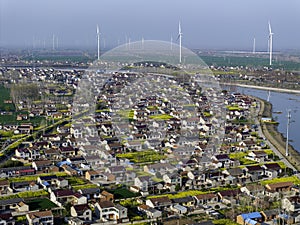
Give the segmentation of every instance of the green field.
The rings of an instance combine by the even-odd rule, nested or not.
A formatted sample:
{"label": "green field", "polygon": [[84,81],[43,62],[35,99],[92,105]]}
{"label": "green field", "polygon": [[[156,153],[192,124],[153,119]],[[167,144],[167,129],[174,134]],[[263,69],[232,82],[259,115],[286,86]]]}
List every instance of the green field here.
{"label": "green field", "polygon": [[[10,91],[9,89],[4,87],[5,86],[0,85],[0,111],[6,111],[8,112],[15,111],[15,107],[13,103],[3,103],[7,100],[12,100],[10,96]],[[1,116],[2,118],[2,115]]]}
{"label": "green field", "polygon": [[[229,66],[236,67],[234,66],[255,67],[260,68],[262,67],[269,66],[269,58],[266,57],[264,58],[252,56],[246,57],[248,56],[212,56],[202,55],[200,54],[199,56],[207,65],[212,66],[210,65],[219,66]],[[300,63],[289,61],[280,61],[282,60],[276,61],[276,59],[273,63],[272,68],[274,69],[295,70],[300,70]]]}

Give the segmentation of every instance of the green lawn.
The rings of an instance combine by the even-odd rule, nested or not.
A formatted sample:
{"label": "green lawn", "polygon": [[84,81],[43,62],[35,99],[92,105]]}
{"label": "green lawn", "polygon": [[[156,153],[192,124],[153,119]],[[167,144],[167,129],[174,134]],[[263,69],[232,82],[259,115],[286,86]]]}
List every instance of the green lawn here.
{"label": "green lawn", "polygon": [[[5,103],[4,104],[5,100],[12,100],[10,96],[10,91],[7,87],[6,89],[3,85],[0,85],[0,110],[9,111],[14,111],[15,109],[15,107],[13,103]],[[2,115],[1,116],[2,118]]]}
{"label": "green lawn", "polygon": [[126,188],[118,188],[116,189],[108,191],[113,194],[114,194],[114,198],[116,199],[120,199],[131,198],[136,197],[139,195],[130,191]]}
{"label": "green lawn", "polygon": [[290,176],[288,177],[274,178],[274,179],[262,181],[261,182],[262,185],[277,183],[284,182],[293,182],[295,184],[300,184],[300,179],[296,176]]}
{"label": "green lawn", "polygon": [[158,120],[168,120],[172,118],[173,118],[173,117],[167,114],[160,114],[156,115],[152,115],[148,117],[151,119]]}
{"label": "green lawn", "polygon": [[57,207],[57,205],[53,203],[53,202],[46,198],[39,198],[37,199],[31,200],[25,203],[29,205],[29,209],[30,211],[37,210],[46,210],[51,209]]}

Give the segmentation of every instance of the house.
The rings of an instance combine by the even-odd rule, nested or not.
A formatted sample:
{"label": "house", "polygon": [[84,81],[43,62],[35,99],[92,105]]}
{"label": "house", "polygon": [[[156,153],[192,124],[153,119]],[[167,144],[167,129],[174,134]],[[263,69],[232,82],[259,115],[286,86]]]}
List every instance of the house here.
{"label": "house", "polygon": [[173,205],[169,208],[176,213],[180,214],[184,214],[188,212],[186,211],[188,211],[186,207],[182,206],[183,205],[175,204],[177,205]]}
{"label": "house", "polygon": [[2,195],[7,194],[9,186],[9,181],[7,180],[0,180],[0,195]]}
{"label": "house", "polygon": [[46,173],[48,172],[50,167],[53,165],[52,161],[48,160],[44,160],[40,161],[35,161],[32,163],[32,167],[37,171],[41,173]]}
{"label": "house", "polygon": [[266,161],[268,157],[268,156],[265,151],[264,151],[258,150],[260,151],[253,151],[249,152],[247,157],[245,157],[251,160],[255,161],[259,163],[262,163]]}
{"label": "house", "polygon": [[221,201],[222,202],[226,204],[230,204],[238,202],[235,200],[237,199],[239,194],[241,194],[241,193],[240,189],[235,189],[233,190],[227,190],[221,191],[217,193]]}
{"label": "house", "polygon": [[263,190],[265,190],[264,186],[257,184],[249,184],[245,186],[240,189],[242,193],[245,193],[250,196],[255,197],[260,196],[264,196],[265,191]]}
{"label": "house", "polygon": [[136,177],[134,180],[134,186],[138,187],[141,192],[147,192],[149,191],[152,186],[153,188],[154,182],[150,176],[142,176],[140,177]]}
{"label": "house", "polygon": [[127,218],[127,208],[123,207],[119,205],[113,205],[115,204],[109,201],[100,201],[102,202],[97,202],[95,205],[95,210],[96,218],[102,221],[104,221],[115,220],[113,221],[123,220]]}
{"label": "house", "polygon": [[258,212],[251,212],[253,213],[242,214],[237,216],[236,221],[238,224],[245,225],[260,225],[262,222],[262,215]]}
{"label": "house", "polygon": [[266,192],[270,194],[273,193],[283,192],[287,192],[291,191],[291,189],[293,185],[293,183],[291,182],[281,182],[277,183],[269,184],[265,185],[266,189]]}
{"label": "house", "polygon": [[155,163],[157,164],[145,165],[144,168],[144,172],[151,173],[149,174],[156,175],[156,173],[161,173],[159,174],[163,175],[167,173],[173,173],[176,169],[175,167],[168,163]]}
{"label": "house", "polygon": [[158,218],[162,216],[162,212],[156,209],[150,207],[144,204],[137,206],[137,209],[142,212],[146,214],[148,218],[152,218],[153,219]]}
{"label": "house", "polygon": [[219,167],[229,167],[231,160],[228,155],[229,154],[220,154],[218,155],[214,155],[212,158],[213,161],[217,163],[219,163],[222,165]]}
{"label": "house", "polygon": [[8,199],[0,200],[0,211],[5,211],[13,209],[16,209],[19,203],[23,202],[23,199],[21,198],[10,198],[12,199]]}
{"label": "house", "polygon": [[273,221],[277,216],[279,212],[278,209],[270,209],[272,210],[268,210],[262,211],[260,212],[263,218],[263,221]]}
{"label": "house", "polygon": [[162,209],[167,208],[171,206],[172,204],[172,202],[167,196],[165,197],[151,198],[146,200],[146,205],[148,205],[150,207],[155,208],[160,210],[164,210]]}
{"label": "house", "polygon": [[58,177],[55,175],[51,175],[47,176],[42,176],[38,177],[37,182],[41,185],[42,185],[44,189],[46,189],[50,187],[52,189],[59,189],[66,188],[68,185],[68,180],[63,178],[64,177]]}
{"label": "house", "polygon": [[73,156],[75,156],[77,153],[76,149],[71,146],[63,147],[63,146],[59,148],[60,154],[61,154],[66,157]]}
{"label": "house", "polygon": [[82,204],[80,205],[75,205],[70,208],[70,212],[72,217],[75,217],[81,219],[85,221],[91,221],[92,219],[92,212],[88,205],[86,204]]}
{"label": "house", "polygon": [[10,190],[12,192],[18,192],[31,191],[35,191],[39,189],[39,187],[37,183],[35,182],[37,181],[24,181],[20,182],[12,182],[10,185],[9,191]]}
{"label": "house", "polygon": [[288,212],[292,213],[296,212],[300,212],[300,196],[299,196],[295,195],[297,196],[284,197],[281,202],[282,202],[282,209],[283,209]]}
{"label": "house", "polygon": [[267,163],[269,164],[265,164],[261,167],[264,169],[264,174],[268,177],[272,179],[273,178],[279,177],[277,176],[282,173],[282,170],[279,164],[277,163]]}
{"label": "house", "polygon": [[205,205],[209,203],[217,203],[218,201],[218,195],[216,194],[210,193],[206,193],[208,194],[200,194],[192,197],[195,199],[195,205],[200,206]]}
{"label": "house", "polygon": [[103,190],[100,195],[101,201],[105,200],[103,201],[109,201],[113,202],[114,200],[114,194],[108,192],[104,190]]}
{"label": "house", "polygon": [[62,206],[68,203],[81,204],[86,204],[87,202],[87,198],[79,193],[75,193],[71,190],[67,189],[59,189],[61,190],[57,190],[51,191],[50,196],[50,200],[56,204],[60,206]]}
{"label": "house", "polygon": [[0,224],[3,225],[13,225],[15,224],[15,220],[11,213],[1,213],[0,216]]}
{"label": "house", "polygon": [[251,180],[253,181],[257,181],[257,180],[261,179],[264,174],[264,172],[263,168],[259,165],[249,165],[251,166],[246,166],[243,170],[249,175]]}
{"label": "house", "polygon": [[187,196],[185,197],[184,197],[172,199],[172,203],[175,205],[179,205],[187,207],[194,207],[195,203],[195,199],[191,196]]}
{"label": "house", "polygon": [[31,212],[27,214],[26,215],[27,220],[29,225],[38,225],[36,224],[43,225],[52,225],[54,224],[54,220],[52,212],[49,209],[49,211]]}
{"label": "house", "polygon": [[182,185],[182,179],[180,175],[181,174],[179,174],[175,172],[170,174],[165,174],[163,175],[163,179],[166,184],[168,184],[176,186],[178,185],[180,188]]}
{"label": "house", "polygon": [[96,187],[94,188],[88,188],[80,189],[79,192],[81,194],[87,198],[87,200],[95,199],[99,199],[101,197],[100,192],[100,188]]}

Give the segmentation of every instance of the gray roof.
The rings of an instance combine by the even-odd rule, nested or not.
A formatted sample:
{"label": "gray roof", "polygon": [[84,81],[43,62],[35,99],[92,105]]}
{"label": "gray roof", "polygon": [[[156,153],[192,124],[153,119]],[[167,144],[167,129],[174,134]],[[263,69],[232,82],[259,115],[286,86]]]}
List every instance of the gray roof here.
{"label": "gray roof", "polygon": [[21,198],[14,198],[10,199],[0,200],[0,205],[5,206],[3,205],[8,205],[17,204],[23,201],[23,199]]}

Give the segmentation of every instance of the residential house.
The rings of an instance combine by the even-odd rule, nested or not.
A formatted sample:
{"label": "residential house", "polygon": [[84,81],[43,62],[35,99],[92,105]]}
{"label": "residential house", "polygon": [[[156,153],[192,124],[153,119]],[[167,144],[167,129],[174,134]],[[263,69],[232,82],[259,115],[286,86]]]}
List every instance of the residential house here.
{"label": "residential house", "polygon": [[172,201],[166,196],[167,197],[162,197],[147,199],[146,201],[146,205],[148,205],[150,207],[155,208],[159,210],[164,210],[166,208],[170,207],[172,205]]}
{"label": "residential house", "polygon": [[12,199],[8,199],[0,200],[0,211],[7,211],[17,208],[17,205],[22,202],[23,202],[23,199],[21,198],[10,198]]}
{"label": "residential house", "polygon": [[154,180],[153,182],[152,177],[148,176],[139,176],[141,177],[136,177],[134,180],[134,186],[138,187],[141,192],[147,192],[153,187],[154,183]]}
{"label": "residential house", "polygon": [[175,167],[168,163],[158,163],[154,164],[146,165],[144,167],[144,171],[153,175],[156,175],[156,173],[160,173],[162,176],[167,173],[173,173],[176,169]]}
{"label": "residential house", "polygon": [[257,162],[260,163],[262,163],[266,161],[268,157],[267,153],[264,151],[260,150],[258,151],[253,151],[249,152],[246,158]]}
{"label": "residential house", "polygon": [[88,188],[80,189],[79,192],[81,194],[87,198],[87,200],[98,199],[101,197],[100,190],[100,188],[96,187],[94,188]]}
{"label": "residential house", "polygon": [[262,167],[259,165],[248,165],[250,166],[246,166],[243,170],[247,173],[246,174],[250,176],[251,181],[256,181],[262,179],[263,175],[264,175],[264,171]]}
{"label": "residential house", "polygon": [[68,203],[81,204],[86,204],[87,202],[87,198],[83,196],[79,193],[76,193],[71,190],[67,189],[59,189],[61,190],[57,190],[51,191],[50,196],[50,200],[56,204],[60,206],[62,206]]}
{"label": "residential house", "polygon": [[277,163],[266,163],[268,164],[264,164],[262,167],[264,170],[264,174],[271,179],[274,178],[278,177],[282,172],[282,170],[279,164]]}
{"label": "residential house", "polygon": [[52,225],[54,224],[54,220],[52,212],[50,210],[48,211],[43,211],[31,212],[27,214],[26,215],[27,220],[29,225],[38,225],[36,224],[43,225]]}
{"label": "residential house", "polygon": [[43,160],[41,161],[35,161],[32,163],[32,167],[38,172],[36,173],[48,173],[49,171],[50,166],[54,165],[53,164],[52,161],[48,160]]}
{"label": "residential house", "polygon": [[114,200],[114,195],[113,194],[108,192],[108,191],[103,190],[100,195],[101,202],[102,201],[109,201],[113,202]]}
{"label": "residential house", "polygon": [[245,186],[240,188],[241,192],[246,193],[248,195],[253,197],[264,196],[265,191],[263,190],[265,190],[264,186],[257,184],[248,184]]}
{"label": "residential house", "polygon": [[300,196],[296,195],[297,196],[284,197],[281,202],[282,202],[282,209],[283,209],[288,212],[292,213],[297,212],[299,213],[300,211]]}
{"label": "residential house", "polygon": [[0,195],[2,195],[7,194],[8,190],[8,189],[10,185],[8,180],[0,180]]}
{"label": "residential house", "polygon": [[195,205],[195,199],[191,196],[187,196],[185,197],[184,197],[172,199],[172,203],[175,205],[180,205],[186,207],[194,207]]}
{"label": "residential house", "polygon": [[11,213],[1,213],[0,216],[0,224],[3,225],[13,225],[15,224],[15,220]]}
{"label": "residential house", "polygon": [[127,208],[123,207],[119,205],[115,205],[115,204],[109,201],[100,201],[102,202],[97,202],[95,205],[95,210],[96,218],[100,220],[101,221],[107,221],[111,220],[116,221],[123,220],[127,218]]}
{"label": "residential house", "polygon": [[87,204],[82,204],[80,205],[75,205],[71,206],[70,211],[72,217],[75,217],[85,221],[91,221],[92,219],[92,211]]}
{"label": "residential house", "polygon": [[60,189],[68,187],[68,180],[62,177],[58,177],[55,175],[50,175],[48,176],[42,176],[38,177],[37,182],[41,185],[42,185],[44,189],[50,188],[53,189]]}
{"label": "residential house", "polygon": [[272,197],[280,195],[278,194],[282,192],[287,192],[291,191],[292,186],[293,188],[293,183],[291,182],[279,182],[277,183],[269,184],[265,185],[266,191],[266,195],[267,195]]}
{"label": "residential house", "polygon": [[181,187],[182,185],[182,179],[180,175],[181,174],[179,174],[175,172],[174,173],[166,174],[163,175],[163,179],[166,184],[171,184],[169,185],[177,186]]}
{"label": "residential house", "polygon": [[236,221],[238,224],[245,225],[259,225],[263,222],[262,219],[262,215],[258,212],[251,212],[253,213],[242,214],[237,216]]}
{"label": "residential house", "polygon": [[37,182],[33,180],[31,181],[14,182],[11,182],[9,190],[11,191],[9,192],[18,192],[31,191],[35,191],[39,189],[39,187],[37,183],[35,183]]}
{"label": "residential house", "polygon": [[160,218],[162,216],[162,212],[156,209],[150,207],[147,205],[144,204],[137,206],[137,209],[142,212],[146,214],[148,218],[154,219],[156,218]]}
{"label": "residential house", "polygon": [[200,194],[192,197],[195,199],[195,205],[200,206],[205,205],[211,203],[217,203],[218,201],[218,195],[213,193],[209,193],[205,194]]}
{"label": "residential house", "polygon": [[236,204],[237,202],[238,197],[241,193],[240,189],[236,189],[232,190],[227,190],[221,191],[217,193],[222,203],[223,202],[225,204]]}

